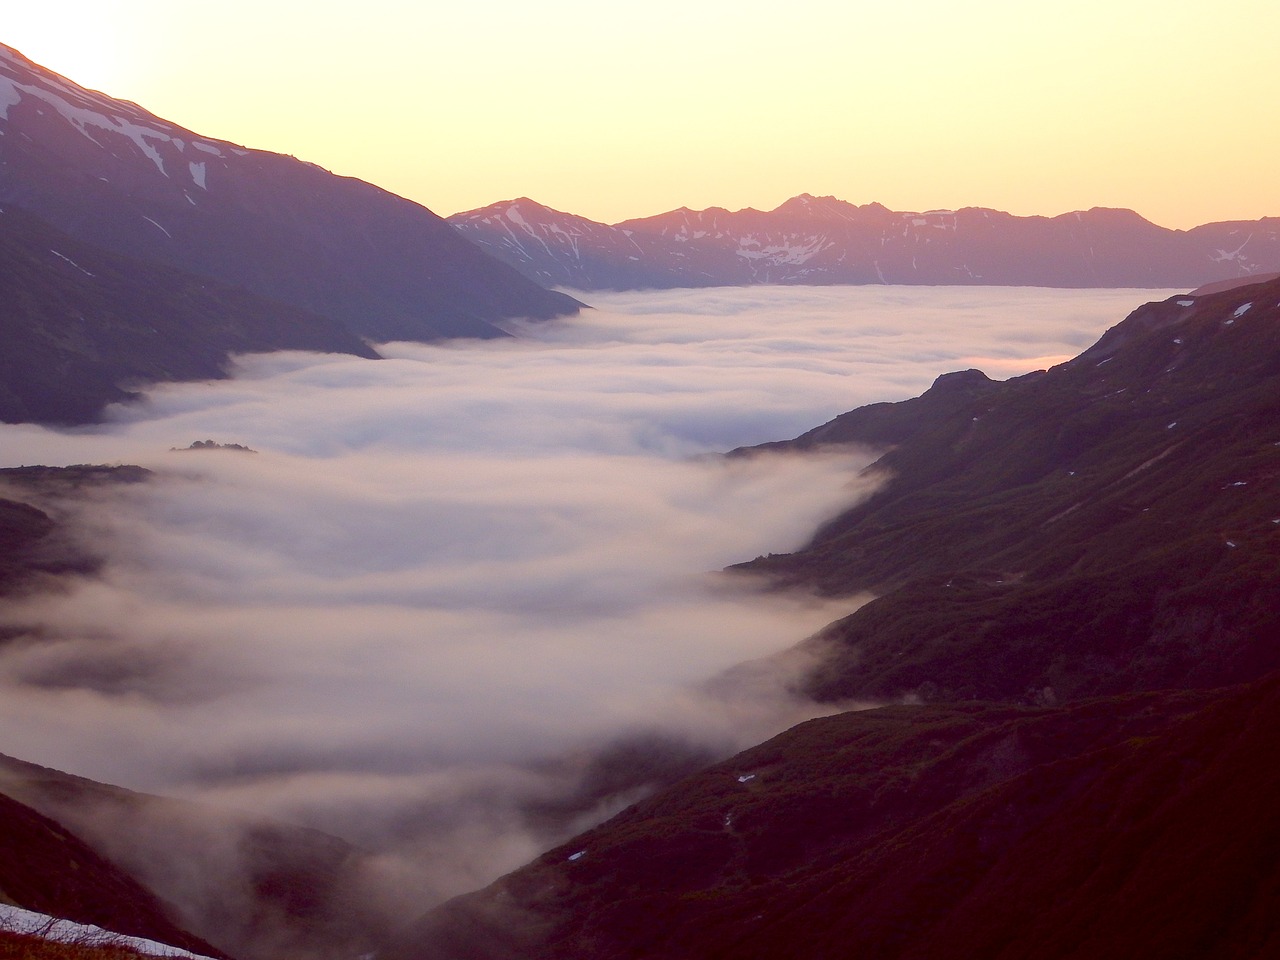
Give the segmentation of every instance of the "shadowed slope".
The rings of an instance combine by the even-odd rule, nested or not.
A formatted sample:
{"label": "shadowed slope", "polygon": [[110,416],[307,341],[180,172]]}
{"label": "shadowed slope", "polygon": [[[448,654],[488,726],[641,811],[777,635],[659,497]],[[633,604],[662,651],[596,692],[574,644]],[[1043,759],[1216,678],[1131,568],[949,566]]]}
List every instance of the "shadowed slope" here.
{"label": "shadowed slope", "polygon": [[891,478],[877,495],[827,524],[801,552],[760,558],[741,567],[836,594],[871,588],[886,595],[824,631],[816,641],[830,654],[810,688],[822,699],[895,696],[1008,698],[1033,697],[1050,687],[1058,698],[1176,685],[1210,686],[1247,680],[1280,666],[1280,651],[1270,639],[1280,633],[1280,526],[1280,282],[1201,297],[1179,297],[1140,308],[1079,357],[1044,373],[995,384],[975,371],[945,376],[917,400],[859,408],[781,447],[865,442],[892,447],[872,468]]}
{"label": "shadowed slope", "polygon": [[1114,698],[1051,711],[986,705],[886,708],[810,721],[645,801],[486,889],[435,909],[404,934],[392,958],[668,958],[949,958],[1260,957],[1280,942],[1274,905],[1280,892],[1280,829],[1272,813],[1280,799],[1280,776],[1265,759],[1280,712],[1280,682],[1274,678],[1221,696],[1163,693]]}
{"label": "shadowed slope", "polygon": [[122,258],[76,240],[22,210],[11,207],[0,212],[0,327],[0,420],[11,422],[81,423],[95,419],[106,404],[133,398],[129,387],[164,381],[223,378],[232,354],[288,349],[346,353],[373,359],[378,356],[367,344],[333,320],[169,267]]}
{"label": "shadowed slope", "polygon": [[7,796],[0,793],[0,898],[23,908],[108,929],[118,933],[156,940],[209,956],[224,956],[206,942],[177,927],[170,917],[171,908],[167,908],[149,891],[82,841],[66,827]]}

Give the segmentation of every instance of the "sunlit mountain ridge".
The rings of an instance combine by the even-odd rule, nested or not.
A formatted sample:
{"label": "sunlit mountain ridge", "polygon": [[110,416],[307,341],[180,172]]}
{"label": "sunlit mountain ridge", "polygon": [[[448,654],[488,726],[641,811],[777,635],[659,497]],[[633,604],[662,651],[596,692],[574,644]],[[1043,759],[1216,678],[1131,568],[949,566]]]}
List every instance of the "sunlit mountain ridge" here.
{"label": "sunlit mountain ridge", "polygon": [[1022,217],[983,207],[898,213],[876,203],[857,205],[835,198],[800,194],[770,211],[683,208],[610,226],[551,209],[524,197],[451,216],[448,220],[477,245],[540,283],[584,290],[689,287],[755,284],[932,284],[1073,287],[1194,287],[1207,282],[1280,270],[1280,218],[1206,224],[1184,232],[1156,226],[1130,210],[1098,208],[1050,217]]}
{"label": "sunlit mountain ridge", "polygon": [[480,252],[428,209],[361,181],[340,177],[300,160],[200,136],[131,104],[79,86],[0,44],[0,210],[15,210],[3,233],[7,367],[0,382],[0,418],[74,422],[91,419],[102,404],[125,396],[116,383],[219,376],[229,353],[297,348],[373,355],[369,342],[506,336],[499,324],[512,318],[545,318],[575,312],[581,305],[562,294],[546,291]]}

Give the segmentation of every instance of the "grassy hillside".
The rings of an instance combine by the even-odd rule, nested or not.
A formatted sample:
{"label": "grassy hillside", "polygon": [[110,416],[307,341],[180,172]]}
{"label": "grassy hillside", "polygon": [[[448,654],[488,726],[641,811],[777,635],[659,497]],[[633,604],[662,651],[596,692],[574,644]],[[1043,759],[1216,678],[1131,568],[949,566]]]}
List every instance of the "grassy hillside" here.
{"label": "grassy hillside", "polygon": [[871,469],[889,478],[878,495],[827,524],[801,552],[758,559],[742,567],[834,594],[876,589],[883,597],[828,629],[815,643],[830,654],[810,685],[817,697],[1033,698],[1049,689],[1057,699],[1178,685],[1211,686],[1248,680],[1280,666],[1280,577],[1280,339],[1280,282],[1196,298],[1180,297],[1141,308],[1077,359],[1047,372],[996,384],[975,371],[944,377],[919,399],[855,410],[789,444],[798,447],[857,442],[891,447]]}
{"label": "grassy hillside", "polygon": [[973,704],[889,707],[811,721],[690,778],[566,844],[489,888],[436,909],[406,933],[392,958],[446,958],[735,958],[924,958],[1162,958],[1263,957],[1280,944],[1275,908],[1280,889],[1280,773],[1264,761],[1280,716],[1280,677],[1222,694],[1157,693],[1098,699],[1059,709]]}
{"label": "grassy hillside", "polygon": [[172,918],[172,908],[60,823],[7,795],[0,793],[0,895],[5,901],[40,913],[102,927],[123,934],[164,942],[208,956],[224,956],[212,946],[178,926]]}

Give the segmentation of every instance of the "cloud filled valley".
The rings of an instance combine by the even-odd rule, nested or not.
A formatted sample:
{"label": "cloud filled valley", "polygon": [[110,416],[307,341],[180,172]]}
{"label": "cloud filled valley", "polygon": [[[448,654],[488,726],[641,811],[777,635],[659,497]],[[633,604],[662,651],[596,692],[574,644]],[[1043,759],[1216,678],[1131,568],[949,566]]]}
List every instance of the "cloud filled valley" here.
{"label": "cloud filled valley", "polygon": [[[821,710],[787,698],[783,676],[775,686],[709,693],[705,683],[736,665],[783,651],[856,604],[764,593],[716,572],[730,563],[800,546],[820,522],[871,489],[856,473],[876,452],[722,460],[715,453],[792,436],[861,404],[914,396],[941,373],[973,366],[1001,379],[1068,359],[1157,290],[1070,291],[1023,288],[760,288],[591,295],[595,309],[570,320],[515,325],[507,341],[382,345],[383,361],[296,352],[243,357],[231,381],[152,387],[142,403],[112,409],[106,425],[60,432],[23,424],[0,427],[4,464],[137,463],[156,473],[148,483],[104,489],[85,502],[66,503],[87,546],[106,559],[102,575],[6,606],[2,625],[20,635],[0,649],[4,753],[88,777],[304,822],[401,858],[435,899],[471,888],[528,859],[545,843],[607,811],[584,806],[541,830],[528,813],[578,789],[591,751],[629,736],[663,737],[715,755],[744,747]],[[173,450],[206,438],[255,450]]]}

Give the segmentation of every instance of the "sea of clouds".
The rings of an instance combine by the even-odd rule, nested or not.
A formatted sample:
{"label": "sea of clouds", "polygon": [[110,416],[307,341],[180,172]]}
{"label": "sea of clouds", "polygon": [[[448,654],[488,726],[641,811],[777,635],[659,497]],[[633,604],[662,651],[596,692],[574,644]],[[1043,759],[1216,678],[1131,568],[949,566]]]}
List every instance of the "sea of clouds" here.
{"label": "sea of clouds", "polygon": [[[85,541],[107,558],[103,572],[59,594],[6,604],[0,624],[30,635],[0,648],[0,752],[88,777],[303,821],[431,866],[425,889],[433,899],[473,887],[526,860],[554,838],[530,829],[519,811],[566,788],[563,759],[637,731],[690,739],[725,754],[820,711],[787,695],[785,678],[737,697],[707,694],[702,684],[736,664],[781,652],[861,601],[773,595],[715,572],[733,562],[800,547],[816,525],[871,490],[857,475],[874,450],[722,460],[716,452],[796,435],[860,404],[915,396],[942,373],[974,366],[1003,379],[1072,357],[1139,304],[1168,292],[979,288],[747,288],[583,295],[595,308],[565,321],[513,325],[511,340],[380,346],[384,361],[294,353],[241,357],[229,381],[155,386],[140,403],[111,409],[106,425],[62,432],[21,424],[0,427],[0,464],[138,463],[156,472],[152,482],[104,490],[73,510]],[[249,446],[257,452],[172,450],[206,439]]]}

